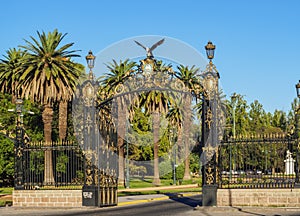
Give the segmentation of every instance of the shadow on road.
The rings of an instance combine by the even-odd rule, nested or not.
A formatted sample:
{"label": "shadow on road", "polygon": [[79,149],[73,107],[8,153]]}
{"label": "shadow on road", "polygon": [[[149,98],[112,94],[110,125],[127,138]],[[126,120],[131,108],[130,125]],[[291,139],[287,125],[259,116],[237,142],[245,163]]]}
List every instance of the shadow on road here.
{"label": "shadow on road", "polygon": [[173,200],[177,202],[179,202],[194,208],[202,205],[202,197],[198,195],[193,196],[185,197],[181,194],[173,193],[165,193],[169,198],[169,199]]}

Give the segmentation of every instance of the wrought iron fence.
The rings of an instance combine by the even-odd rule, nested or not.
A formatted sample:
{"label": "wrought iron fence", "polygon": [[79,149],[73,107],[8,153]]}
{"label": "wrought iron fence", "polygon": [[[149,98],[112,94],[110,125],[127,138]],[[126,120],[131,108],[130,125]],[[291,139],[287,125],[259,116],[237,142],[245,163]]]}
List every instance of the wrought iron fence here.
{"label": "wrought iron fence", "polygon": [[[24,189],[78,189],[82,187],[84,180],[84,158],[81,150],[79,146],[72,142],[53,142],[49,145],[45,145],[43,141],[38,143],[31,143],[24,147],[23,152],[23,158],[24,168],[23,172],[24,180]],[[50,177],[51,181],[45,179],[45,172],[50,172],[51,174],[47,176]],[[50,155],[51,159],[47,161],[45,160],[46,154]],[[51,163],[51,166],[48,164]]]}
{"label": "wrought iron fence", "polygon": [[290,188],[294,187],[297,171],[297,162],[296,160],[298,151],[295,140],[282,134],[271,134],[269,135],[262,135],[256,136],[240,137],[233,139],[224,140],[218,150],[218,168],[219,174],[218,176],[219,188]]}

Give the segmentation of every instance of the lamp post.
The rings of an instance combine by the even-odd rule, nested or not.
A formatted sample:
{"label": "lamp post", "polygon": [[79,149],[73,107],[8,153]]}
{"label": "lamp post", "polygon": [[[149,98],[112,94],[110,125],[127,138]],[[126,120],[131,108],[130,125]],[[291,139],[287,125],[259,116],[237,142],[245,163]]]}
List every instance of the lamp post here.
{"label": "lamp post", "polygon": [[24,174],[23,157],[24,139],[23,120],[23,100],[21,99],[17,99],[16,102],[16,108],[15,110],[17,114],[16,132],[15,151],[15,189],[24,189]]}
{"label": "lamp post", "polygon": [[300,106],[300,79],[299,82],[295,85],[296,89],[296,91],[298,99],[298,103],[299,103],[297,108],[296,109],[296,117],[295,115],[296,119],[296,137],[298,140],[299,136],[299,122]]}
{"label": "lamp post", "polygon": [[21,99],[17,99],[16,102],[16,109],[8,109],[9,112],[16,112],[17,116],[16,127],[16,136],[14,148],[15,156],[15,180],[14,189],[18,190],[23,189],[24,189],[24,173],[26,176],[26,172],[28,164],[26,163],[28,158],[28,153],[26,150],[24,153],[25,141],[24,137],[25,133],[23,125],[23,121],[24,111],[30,114],[35,114],[31,111],[27,110],[24,109],[23,105],[23,100]]}
{"label": "lamp post", "polygon": [[[231,97],[232,105],[232,112],[233,124],[232,131],[234,142],[235,142],[236,133],[235,126],[235,107],[236,99],[237,97],[235,92]],[[231,143],[229,144],[230,150],[230,156],[229,154],[230,164],[229,175],[230,181],[232,178],[232,145]]]}
{"label": "lamp post", "polygon": [[88,79],[83,82],[80,87],[80,94],[79,92],[80,101],[82,101],[83,107],[82,119],[83,129],[82,135],[83,143],[83,149],[85,161],[85,170],[84,183],[82,191],[82,200],[83,206],[97,206],[100,198],[98,193],[99,189],[99,183],[97,183],[98,187],[96,185],[96,180],[100,178],[95,175],[99,175],[98,169],[95,165],[97,160],[98,155],[97,151],[98,143],[96,131],[97,131],[96,126],[96,108],[95,108],[97,88],[98,84],[94,80],[94,76],[92,71],[93,67],[94,69],[95,57],[90,50],[86,57],[87,65],[89,69]]}
{"label": "lamp post", "polygon": [[212,60],[214,57],[214,51],[216,47],[215,44],[214,46],[210,40],[206,46],[205,46],[207,57],[210,61],[211,63],[212,61]]}
{"label": "lamp post", "polygon": [[217,141],[218,137],[217,124],[218,119],[217,114],[217,106],[218,84],[219,74],[211,60],[214,58],[214,53],[216,46],[209,41],[205,47],[208,60],[209,58],[209,63],[204,71],[201,75],[203,78],[202,82],[203,84],[203,89],[202,116],[202,148],[205,161],[204,162],[202,168],[202,192],[203,196],[202,203],[203,206],[215,206],[217,203],[217,163],[216,165],[217,158],[216,154],[217,150]]}
{"label": "lamp post", "polygon": [[299,173],[299,155],[300,147],[299,130],[299,123],[300,105],[300,79],[299,82],[295,85],[296,89],[297,96],[298,100],[298,107],[296,108],[295,117],[295,125],[296,123],[295,130],[295,137],[297,144],[296,165],[296,171],[295,188],[300,188]]}
{"label": "lamp post", "polygon": [[94,68],[95,58],[96,58],[93,54],[91,50],[90,50],[87,56],[86,57],[87,64],[90,70],[89,73],[89,79],[91,79],[91,81],[94,77],[92,70]]}
{"label": "lamp post", "polygon": [[232,130],[234,140],[236,137],[236,128],[235,117],[236,101],[237,96],[235,92],[231,97],[232,101],[232,108],[233,124],[233,128]]}

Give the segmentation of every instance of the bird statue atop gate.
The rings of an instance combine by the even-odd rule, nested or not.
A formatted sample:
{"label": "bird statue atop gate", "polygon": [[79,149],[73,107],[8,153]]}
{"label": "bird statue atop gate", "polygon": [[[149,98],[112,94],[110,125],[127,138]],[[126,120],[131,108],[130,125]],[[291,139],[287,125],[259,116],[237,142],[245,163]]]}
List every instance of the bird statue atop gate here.
{"label": "bird statue atop gate", "polygon": [[153,58],[153,53],[151,52],[164,42],[164,39],[161,39],[161,40],[152,45],[150,48],[143,45],[137,41],[135,41],[135,43],[145,49],[147,53],[147,58]]}

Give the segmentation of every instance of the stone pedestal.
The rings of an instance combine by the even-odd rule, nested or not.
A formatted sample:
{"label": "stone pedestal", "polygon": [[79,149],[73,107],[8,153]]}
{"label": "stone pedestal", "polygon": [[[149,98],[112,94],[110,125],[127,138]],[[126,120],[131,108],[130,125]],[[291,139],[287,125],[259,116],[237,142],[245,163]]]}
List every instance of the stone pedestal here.
{"label": "stone pedestal", "polygon": [[202,206],[216,206],[217,204],[217,185],[204,185],[202,189]]}
{"label": "stone pedestal", "polygon": [[82,205],[85,206],[98,206],[98,190],[96,186],[94,185],[90,186],[83,186],[82,193]]}

